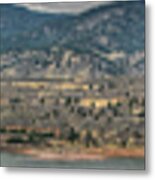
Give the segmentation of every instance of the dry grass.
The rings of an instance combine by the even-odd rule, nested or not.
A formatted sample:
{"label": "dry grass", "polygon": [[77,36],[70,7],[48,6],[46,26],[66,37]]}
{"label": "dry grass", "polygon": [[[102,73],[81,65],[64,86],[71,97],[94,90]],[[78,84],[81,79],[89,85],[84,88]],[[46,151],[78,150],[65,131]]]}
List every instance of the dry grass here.
{"label": "dry grass", "polygon": [[103,99],[89,98],[85,98],[81,100],[80,105],[86,107],[90,107],[94,104],[96,108],[107,107],[110,102],[111,104],[112,105],[116,105],[119,101],[120,103],[120,98],[116,98],[106,99],[101,98]]}

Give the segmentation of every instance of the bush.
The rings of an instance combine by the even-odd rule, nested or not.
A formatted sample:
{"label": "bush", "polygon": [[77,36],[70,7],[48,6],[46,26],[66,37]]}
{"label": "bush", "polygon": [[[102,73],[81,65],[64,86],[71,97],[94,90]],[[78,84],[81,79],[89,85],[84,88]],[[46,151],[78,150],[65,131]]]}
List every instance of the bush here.
{"label": "bush", "polygon": [[79,134],[77,133],[73,127],[71,127],[69,131],[69,133],[68,140],[72,142],[73,143],[79,138]]}

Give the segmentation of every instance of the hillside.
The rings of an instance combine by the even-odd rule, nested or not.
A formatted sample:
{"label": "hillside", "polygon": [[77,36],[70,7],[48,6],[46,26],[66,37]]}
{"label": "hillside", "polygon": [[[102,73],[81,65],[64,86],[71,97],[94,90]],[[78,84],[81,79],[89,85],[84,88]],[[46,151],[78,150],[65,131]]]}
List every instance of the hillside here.
{"label": "hillside", "polygon": [[[6,52],[14,50],[20,51],[21,50],[29,49],[44,48],[49,46],[56,42],[60,37],[64,36],[64,34],[66,30],[69,26],[69,21],[72,20],[73,16],[72,15],[62,14],[49,14],[30,11],[23,7],[19,7],[14,4],[10,4],[6,5],[1,3],[0,8],[1,16],[0,21],[1,19],[1,24],[0,28],[2,37],[1,42],[1,52]],[[62,31],[59,30],[62,29]]]}
{"label": "hillside", "polygon": [[142,1],[128,1],[124,2],[118,2],[104,5],[93,8],[79,14],[51,14],[32,11],[16,5],[0,5],[1,15],[1,24],[0,28],[2,37],[1,42],[1,64],[0,62],[1,86],[0,103],[1,121],[0,136],[2,140],[2,146],[3,150],[19,152],[20,148],[26,149],[25,147],[33,151],[37,149],[39,153],[50,149],[49,154],[52,152],[59,153],[58,158],[62,158],[61,153],[66,157],[66,153],[79,155],[80,152],[88,154],[89,150],[95,155],[105,153],[106,147],[108,152],[115,157],[119,156],[127,156],[131,157],[144,156],[145,132],[145,111],[144,62],[145,55],[144,48],[145,39],[144,34],[145,17],[144,4]]}
{"label": "hillside", "polygon": [[109,76],[125,74],[131,74],[135,75],[144,73],[144,9],[143,2],[138,1],[136,2],[118,2],[108,5],[100,6],[78,15],[60,14],[45,14],[37,12],[33,12],[23,8],[10,5],[1,5],[1,30],[2,36],[1,45],[2,61],[1,66],[2,78],[17,78],[15,79],[24,78],[24,79],[31,78],[60,78],[64,77],[68,78],[97,79],[104,76]]}

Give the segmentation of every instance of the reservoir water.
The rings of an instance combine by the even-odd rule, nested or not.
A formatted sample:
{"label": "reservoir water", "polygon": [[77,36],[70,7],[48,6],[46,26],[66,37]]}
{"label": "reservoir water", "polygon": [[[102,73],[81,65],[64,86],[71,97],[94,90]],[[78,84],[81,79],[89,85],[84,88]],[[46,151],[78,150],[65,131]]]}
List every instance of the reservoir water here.
{"label": "reservoir water", "polygon": [[52,168],[72,168],[83,169],[81,168],[87,169],[91,168],[96,169],[105,169],[124,170],[144,170],[145,168],[145,162],[144,158],[113,158],[100,161],[76,161],[58,161],[44,160],[40,160],[33,158],[29,156],[22,155],[18,155],[7,153],[1,152],[1,166],[12,167],[34,167],[39,168],[43,167]]}

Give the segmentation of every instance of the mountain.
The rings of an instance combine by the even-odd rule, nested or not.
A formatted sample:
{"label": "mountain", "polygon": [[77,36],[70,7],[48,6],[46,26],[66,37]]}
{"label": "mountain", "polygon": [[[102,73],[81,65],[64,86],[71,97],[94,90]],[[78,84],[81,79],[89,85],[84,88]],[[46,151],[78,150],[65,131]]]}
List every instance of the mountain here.
{"label": "mountain", "polygon": [[[123,50],[129,53],[135,52],[135,49],[144,49],[144,4],[141,2],[121,2],[117,3],[114,3],[110,5],[98,7],[80,15],[76,26],[73,31],[71,36],[70,41],[75,42],[76,46],[80,40],[80,46],[82,50],[81,44],[84,46],[83,42],[85,42],[92,48],[96,45],[98,49],[106,47],[109,51],[114,49],[117,50]],[[104,36],[103,40],[106,38],[108,42],[105,44],[99,41],[102,37],[100,36]],[[81,41],[82,39],[83,41],[82,44]]]}
{"label": "mountain", "polygon": [[[45,46],[45,43],[48,47],[49,46],[63,36],[66,30],[70,25],[70,19],[71,21],[73,17],[72,15],[64,14],[51,14],[41,13],[30,11],[23,7],[19,7],[14,5],[15,4],[1,4],[0,7],[1,16],[0,20],[1,24],[0,29],[2,34],[1,45],[1,52],[6,52],[12,50],[19,50],[35,48],[41,48]],[[62,29],[62,31],[61,32],[58,30]]]}
{"label": "mountain", "polygon": [[118,2],[94,8],[78,15],[66,14],[47,14],[30,11],[22,7],[17,7],[13,5],[1,5],[1,28],[2,38],[1,42],[2,62],[1,69],[3,78],[8,78],[12,77],[17,78],[42,78],[67,77],[87,79],[92,78],[97,79],[106,75],[111,76],[115,76],[124,74],[128,75],[131,74],[135,75],[144,73],[144,23],[145,9],[144,2],[139,1],[127,2]]}

